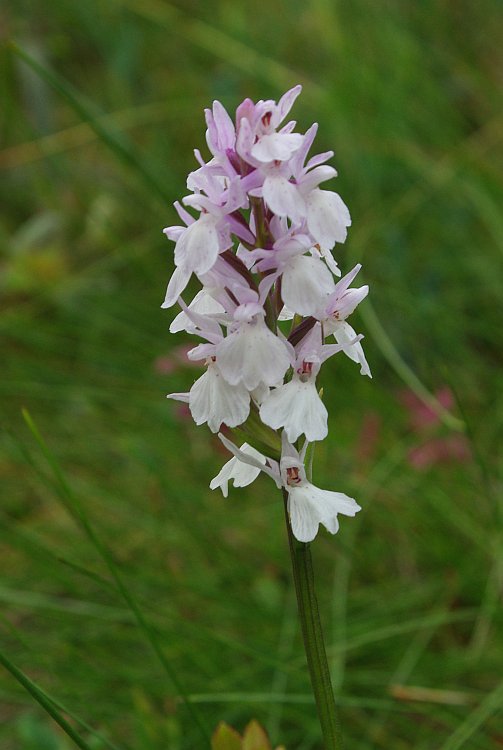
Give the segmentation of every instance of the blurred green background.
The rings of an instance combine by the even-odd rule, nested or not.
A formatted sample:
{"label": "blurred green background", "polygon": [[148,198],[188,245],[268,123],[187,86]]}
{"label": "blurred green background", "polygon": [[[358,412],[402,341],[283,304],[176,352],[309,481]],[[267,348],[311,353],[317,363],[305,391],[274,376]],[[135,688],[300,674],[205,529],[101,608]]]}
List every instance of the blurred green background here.
{"label": "blurred green background", "polygon": [[[503,395],[501,371],[502,217],[501,5],[495,0],[449,2],[290,0],[257,5],[229,0],[38,1],[8,0],[0,8],[1,132],[0,318],[2,373],[0,633],[3,653],[61,706],[70,724],[94,750],[192,750],[205,745],[178,695],[182,689],[211,730],[222,718],[240,729],[254,716],[289,750],[311,750],[321,746],[299,634],[281,504],[266,477],[224,499],[207,486],[227,456],[206,428],[196,428],[165,393],[189,388],[198,372],[184,365],[180,347],[188,341],[167,331],[173,312],[159,309],[172,267],[172,248],[160,231],[178,220],[170,202],[183,196],[195,146],[205,150],[203,109],[217,97],[232,111],[243,98],[275,98],[299,81],[305,88],[293,111],[301,131],[319,121],[318,151],[334,147],[340,178],[333,184],[350,207],[354,225],[338,256],[344,272],[359,260],[372,291],[353,325],[363,333],[374,380],[362,378],[353,362],[336,358],[324,367],[322,383],[330,415],[330,437],[316,449],[315,482],[354,495],[364,508],[355,520],[343,519],[336,538],[321,532],[314,546],[317,582],[333,678],[340,700],[347,745],[352,750],[495,749],[503,745],[503,670],[501,453]],[[10,674],[0,670],[0,747],[4,750],[61,750],[75,746]],[[156,657],[92,539],[67,510],[76,501],[91,532],[109,548],[128,596],[133,597],[162,649],[175,684]],[[434,392],[450,413],[437,416],[419,399]],[[43,450],[21,416],[26,407],[47,444]],[[8,40],[41,66],[35,73]],[[54,472],[55,461],[66,479],[66,490]]]}

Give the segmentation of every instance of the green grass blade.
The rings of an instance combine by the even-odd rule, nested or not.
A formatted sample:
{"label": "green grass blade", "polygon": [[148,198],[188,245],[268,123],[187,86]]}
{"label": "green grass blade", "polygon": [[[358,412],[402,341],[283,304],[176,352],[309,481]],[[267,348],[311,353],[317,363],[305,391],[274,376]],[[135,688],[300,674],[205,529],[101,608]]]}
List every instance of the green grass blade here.
{"label": "green grass blade", "polygon": [[210,735],[198,713],[192,705],[182,685],[162,649],[156,632],[145,617],[134,596],[127,588],[109,550],[96,534],[88,520],[79,502],[73,493],[57,461],[52,454],[28,411],[23,409],[23,417],[51,469],[60,488],[64,504],[68,511],[84,532],[108,568],[118,590],[133,614],[139,628],[150,644],[160,663],[184,704],[193,721],[198,728],[206,743],[210,742]]}
{"label": "green grass blade", "polygon": [[77,746],[83,750],[91,750],[91,748],[75,731],[62,715],[56,705],[42,689],[37,685],[23,672],[17,667],[0,651],[0,662],[23,687],[42,707],[73,741]]}
{"label": "green grass blade", "polygon": [[136,174],[140,176],[149,190],[161,200],[163,204],[170,201],[170,196],[158,179],[142,162],[131,147],[124,139],[123,135],[118,133],[111,129],[109,124],[85,97],[60,75],[42,65],[18,45],[12,42],[11,48],[17,56],[21,59],[59,94],[63,96],[80,118],[90,126],[105,145],[124,163],[134,170]]}
{"label": "green grass blade", "polygon": [[[8,147],[0,151],[0,170],[8,170],[23,166],[79,148],[93,143],[97,137],[96,128],[91,127],[88,122],[80,122],[57,131],[28,140]],[[154,124],[160,124],[173,119],[175,114],[166,99],[130,107],[123,108],[97,116],[96,122],[103,125],[106,129],[122,133],[131,128],[136,128]],[[179,116],[179,110],[175,113]]]}
{"label": "green grass blade", "polygon": [[481,726],[495,713],[503,708],[503,681],[467,716],[465,720],[440,748],[440,750],[460,750]]}
{"label": "green grass blade", "polygon": [[[314,698],[312,694],[302,694],[281,692],[277,693],[225,692],[227,693],[210,693],[192,694],[190,697],[193,702],[203,704],[225,704],[229,703],[246,704],[285,705],[314,705]],[[409,713],[411,709],[407,706],[403,706],[391,699],[373,698],[345,695],[340,695],[337,699],[341,706],[348,707],[357,707],[365,710],[370,709],[379,711],[388,710],[394,713]],[[418,706],[414,708],[418,711],[424,710],[428,711],[428,706]]]}
{"label": "green grass blade", "polygon": [[414,393],[422,401],[433,410],[446,426],[454,430],[461,431],[465,429],[463,421],[457,418],[444,408],[436,398],[424,385],[415,373],[403,359],[386,332],[379,319],[371,303],[367,300],[360,312],[367,328],[370,332],[383,355],[397,374]]}
{"label": "green grass blade", "polygon": [[386,640],[432,627],[439,627],[443,625],[460,622],[469,622],[475,619],[478,610],[472,608],[467,608],[452,612],[439,612],[405,621],[379,627],[375,627],[367,631],[349,638],[342,644],[332,644],[327,650],[331,656],[336,654],[342,650],[347,651],[356,649],[376,643],[382,640]]}
{"label": "green grass blade", "polygon": [[170,3],[153,0],[122,0],[120,4],[142,18],[146,18],[180,36],[196,46],[223,60],[229,65],[242,71],[248,75],[252,70],[256,78],[280,90],[287,88],[301,81],[306,81],[306,96],[312,99],[321,99],[325,94],[324,90],[312,80],[307,81],[305,75],[294,70],[278,60],[262,54],[249,45],[238,40],[221,28],[189,15]]}
{"label": "green grass blade", "polygon": [[132,622],[131,614],[128,610],[66,597],[62,598],[19,589],[11,589],[0,584],[0,602],[32,611],[37,610],[57,612],[62,612],[79,617],[87,617],[114,622]]}

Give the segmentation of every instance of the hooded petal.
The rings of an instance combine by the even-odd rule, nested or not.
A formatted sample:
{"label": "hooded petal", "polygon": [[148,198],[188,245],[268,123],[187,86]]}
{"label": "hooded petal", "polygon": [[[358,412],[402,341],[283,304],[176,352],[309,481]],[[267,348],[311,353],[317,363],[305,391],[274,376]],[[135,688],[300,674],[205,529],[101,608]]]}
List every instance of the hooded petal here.
{"label": "hooded petal", "polygon": [[368,295],[369,289],[368,285],[363,285],[362,287],[349,289],[338,299],[335,308],[331,313],[336,315],[340,320],[345,320],[355,309],[362,300]]}
{"label": "hooded petal", "polygon": [[326,310],[325,311],[327,316],[340,321],[345,320],[354,310],[359,303],[367,296],[369,289],[368,284],[358,288],[349,288],[352,282],[361,268],[361,264],[358,264],[336,284],[334,291],[327,302]]}
{"label": "hooded petal", "polygon": [[286,161],[302,144],[304,137],[300,134],[271,133],[271,134],[262,135],[256,143],[251,147],[251,155],[261,163],[268,163],[274,161]]}

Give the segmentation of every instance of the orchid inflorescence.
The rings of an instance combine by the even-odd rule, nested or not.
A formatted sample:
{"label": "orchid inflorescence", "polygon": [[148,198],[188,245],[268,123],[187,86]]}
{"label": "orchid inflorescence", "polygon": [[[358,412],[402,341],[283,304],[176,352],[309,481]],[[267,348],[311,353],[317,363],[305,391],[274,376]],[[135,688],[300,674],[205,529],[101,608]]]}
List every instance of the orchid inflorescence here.
{"label": "orchid inflorescence", "polygon": [[[304,134],[294,133],[294,120],[280,127],[301,90],[300,84],[284,94],[278,102],[245,100],[237,107],[235,123],[218,100],[206,112],[206,139],[212,158],[206,163],[198,149],[194,152],[200,167],[188,175],[187,186],[191,193],[181,202],[198,213],[197,219],[177,201],[174,205],[184,225],[165,228],[166,237],[176,242],[174,253],[175,266],[162,307],[168,308],[178,302],[182,310],[171,323],[170,332],[186,331],[204,340],[187,354],[191,361],[202,361],[207,369],[187,393],[172,393],[169,397],[188,403],[195,424],[207,423],[212,433],[224,426],[241,429],[253,444],[254,426],[258,428],[256,445],[265,446],[264,430],[281,430],[281,453],[270,456],[246,442],[239,448],[221,432],[218,437],[234,456],[211,482],[210,488],[220,487],[226,497],[230,480],[237,486],[247,486],[263,471],[288,494],[288,510],[292,530],[298,541],[309,542],[316,536],[320,522],[333,534],[338,530],[337,513],[354,516],[361,507],[348,495],[316,488],[306,477],[306,452],[310,443],[327,437],[327,411],[315,385],[322,363],[340,351],[359,364],[361,374],[371,375],[358,335],[346,320],[368,292],[368,286],[349,288],[361,267],[358,263],[343,279],[331,251],[335,244],[344,243],[351,220],[348,209],[337,193],[320,189],[320,184],[338,175],[334,168],[324,163],[333,156],[332,150],[307,158],[318,128],[316,122]],[[194,274],[203,286],[188,306],[181,296]]]}

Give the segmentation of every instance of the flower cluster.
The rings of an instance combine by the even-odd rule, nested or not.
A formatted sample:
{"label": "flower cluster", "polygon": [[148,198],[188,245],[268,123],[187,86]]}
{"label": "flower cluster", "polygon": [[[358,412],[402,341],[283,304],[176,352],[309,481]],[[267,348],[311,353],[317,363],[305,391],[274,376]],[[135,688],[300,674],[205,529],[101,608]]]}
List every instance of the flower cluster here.
{"label": "flower cluster", "polygon": [[[337,513],[353,516],[360,508],[351,497],[317,488],[306,478],[305,455],[309,443],[327,437],[327,412],[315,383],[323,362],[340,351],[359,364],[361,374],[371,375],[358,335],[346,320],[369,291],[367,286],[350,287],[361,266],[357,265],[344,278],[331,252],[335,244],[344,242],[351,222],[349,211],[338,194],[319,187],[337,174],[334,168],[324,163],[334,155],[331,151],[308,157],[318,127],[314,123],[305,134],[295,133],[295,121],[283,123],[302,87],[296,85],[277,102],[244,100],[237,109],[234,122],[218,100],[206,112],[206,139],[212,158],[206,163],[198,150],[194,151],[200,167],[188,175],[187,186],[192,193],[174,205],[184,225],[165,228],[165,235],[176,243],[174,251],[175,269],[169,283],[163,307],[169,308],[177,302],[182,309],[170,325],[170,332],[187,331],[203,340],[188,353],[189,360],[202,362],[206,369],[189,391],[168,396],[187,403],[196,425],[206,423],[215,434],[224,425],[233,429],[253,422],[281,432],[281,454],[275,460],[246,443],[239,448],[221,433],[219,437],[234,456],[210,484],[227,495],[228,481],[233,480],[235,486],[246,486],[263,471],[288,493],[288,507],[293,532],[300,541],[312,541],[321,522],[332,534],[338,530]],[[194,275],[203,286],[188,306],[181,296]]]}

